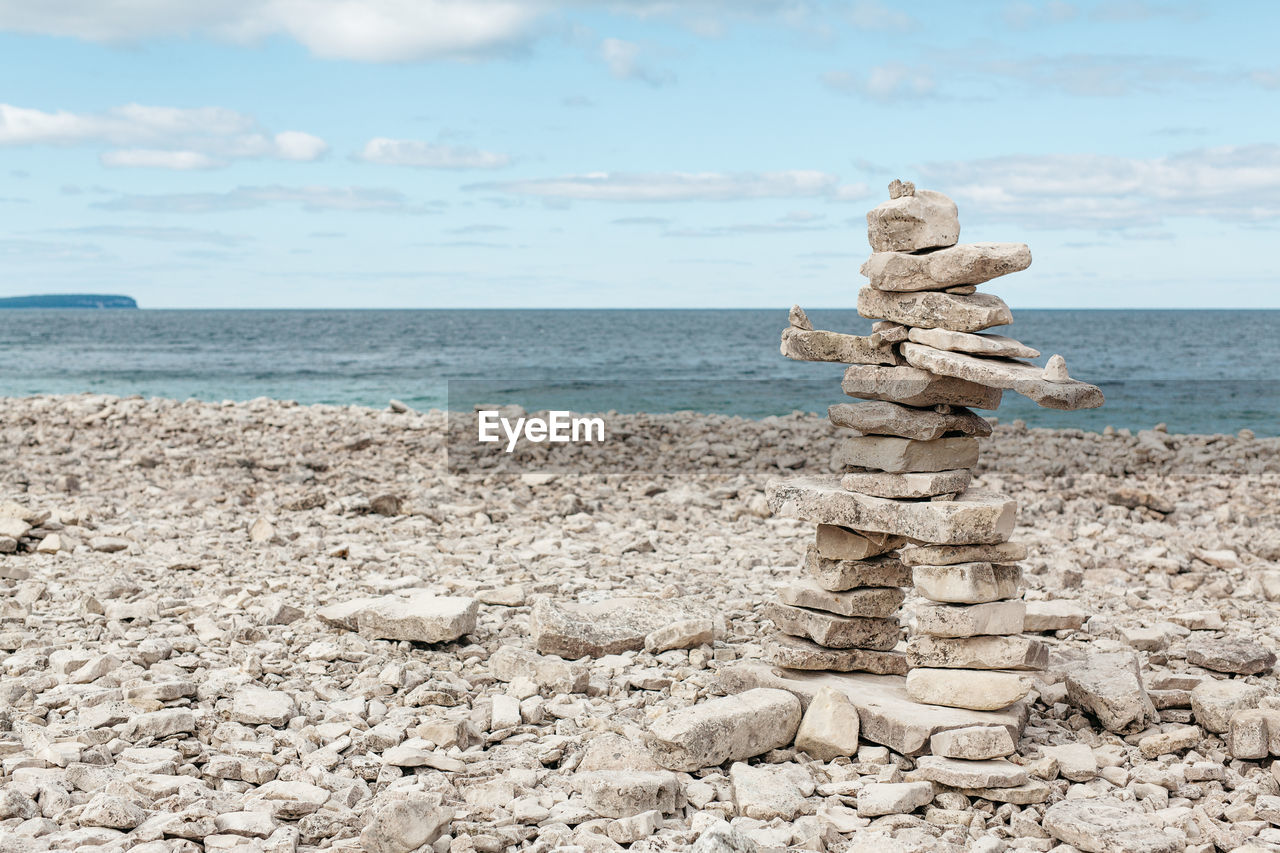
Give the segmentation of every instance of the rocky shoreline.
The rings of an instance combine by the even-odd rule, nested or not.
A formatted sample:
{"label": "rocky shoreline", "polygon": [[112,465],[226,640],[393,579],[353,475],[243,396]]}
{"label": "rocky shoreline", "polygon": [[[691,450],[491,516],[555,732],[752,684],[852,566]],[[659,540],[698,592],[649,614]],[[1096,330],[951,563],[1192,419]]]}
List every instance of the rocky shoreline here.
{"label": "rocky shoreline", "polygon": [[[1028,609],[1054,598],[1077,603],[1087,622],[1041,623],[1051,653],[1013,761],[1048,790],[1047,801],[1017,804],[947,791],[893,813],[858,806],[869,783],[922,784],[912,757],[866,742],[855,757],[822,761],[785,746],[748,763],[672,771],[654,762],[652,725],[662,716],[738,690],[769,634],[762,601],[796,570],[813,528],[768,514],[765,479],[831,458],[837,435],[825,416],[799,414],[756,421],[712,415],[610,415],[610,433],[620,438],[558,461],[558,472],[472,473],[456,457],[447,465],[443,414],[255,401],[230,405],[82,395],[0,399],[0,849],[241,850],[682,850],[706,834],[702,849],[948,850],[1053,849],[1280,849],[1280,789],[1264,742],[1262,757],[1233,757],[1228,744],[1233,713],[1280,707],[1273,664],[1280,633],[1280,438],[1038,430],[1000,423],[974,469],[974,485],[1016,498]],[[649,644],[618,651],[602,646],[574,662],[574,635],[544,655],[553,609],[625,597],[655,599],[688,617]],[[406,640],[384,605],[424,595],[471,602],[430,620],[434,642]],[[1080,825],[1111,826],[1144,814],[1134,847],[1102,847]],[[1150,714],[1130,687],[1087,674],[1123,670],[1134,660]],[[782,778],[794,795],[782,805],[752,790],[776,791]],[[1045,821],[1045,808],[1065,801],[1078,812]],[[368,602],[348,620],[333,607]]]}

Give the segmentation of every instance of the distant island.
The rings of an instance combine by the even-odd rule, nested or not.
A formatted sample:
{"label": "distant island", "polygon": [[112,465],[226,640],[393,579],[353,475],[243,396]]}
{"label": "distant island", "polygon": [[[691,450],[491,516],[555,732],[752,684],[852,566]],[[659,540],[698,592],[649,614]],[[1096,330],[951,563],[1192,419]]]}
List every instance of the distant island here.
{"label": "distant island", "polygon": [[0,297],[0,309],[130,309],[138,309],[136,300],[128,296],[104,294],[47,294],[16,297]]}

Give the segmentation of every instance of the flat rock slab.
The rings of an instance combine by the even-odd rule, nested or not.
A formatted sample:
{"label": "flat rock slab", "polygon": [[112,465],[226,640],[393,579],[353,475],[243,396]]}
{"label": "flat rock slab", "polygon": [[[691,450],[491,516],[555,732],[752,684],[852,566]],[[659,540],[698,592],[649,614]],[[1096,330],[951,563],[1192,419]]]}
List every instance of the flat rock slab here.
{"label": "flat rock slab", "polygon": [[979,355],[1012,358],[1034,358],[1039,356],[1040,352],[1012,338],[992,333],[968,333],[939,329],[910,328],[907,335],[910,341],[938,349]]}
{"label": "flat rock slab", "polygon": [[1025,606],[1021,600],[1011,600],[969,605],[938,604],[923,602],[916,603],[911,609],[915,617],[915,633],[924,635],[957,638],[984,635],[1007,635],[1020,634],[1023,629]]}
{"label": "flat rock slab", "polygon": [[941,495],[958,494],[966,490],[972,477],[969,469],[954,469],[928,472],[895,473],[875,472],[847,472],[841,475],[841,487],[847,490],[877,497],[893,499],[920,499]]}
{"label": "flat rock slab", "polygon": [[1023,630],[1027,632],[1043,632],[1063,630],[1077,630],[1081,628],[1089,615],[1088,611],[1077,602],[1064,600],[1026,601],[1026,613]]}
{"label": "flat rock slab", "polygon": [[389,597],[376,600],[358,611],[355,616],[357,631],[364,636],[379,639],[433,643],[450,642],[474,631],[478,612],[478,602],[471,598],[419,594],[405,599]]}
{"label": "flat rock slab", "polygon": [[[1024,699],[1031,690],[1032,684],[1026,676],[1015,673],[949,668],[913,668],[907,675],[906,685],[908,694],[915,702],[986,711],[1000,710]],[[984,787],[987,783],[976,783],[968,787]]]}
{"label": "flat rock slab", "polygon": [[775,514],[812,523],[834,524],[855,529],[894,534],[929,543],[946,544],[988,544],[1007,541],[1013,531],[1017,504],[1006,496],[979,490],[969,490],[953,501],[909,502],[875,497],[848,491],[840,487],[838,475],[823,477],[805,477],[769,481],[765,490],[769,506]]}
{"label": "flat rock slab", "polygon": [[800,568],[824,589],[831,591],[842,591],[860,587],[905,587],[911,585],[911,573],[893,554],[886,554],[862,560],[836,560],[821,556],[816,547],[810,545]]}
{"label": "flat rock slab", "polygon": [[842,390],[846,395],[877,401],[893,402],[909,406],[923,406],[950,405],[991,410],[998,408],[1003,391],[997,388],[937,374],[909,366],[852,365],[845,371],[842,381]]}
{"label": "flat rock slab", "polygon": [[1016,743],[1028,719],[1027,705],[1021,702],[997,712],[985,712],[917,704],[906,695],[905,678],[858,673],[808,672],[779,669],[760,662],[738,662],[719,671],[720,685],[728,692],[737,692],[756,687],[773,687],[793,692],[806,708],[821,687],[832,687],[844,693],[858,709],[863,739],[886,746],[904,755],[917,755],[927,751],[930,737],[941,731],[972,726],[1000,725],[1006,727]]}
{"label": "flat rock slab", "polygon": [[1028,782],[1028,775],[1024,768],[1002,758],[965,760],[929,754],[916,760],[916,774],[929,781],[955,788],[1001,788],[1018,786]]}
{"label": "flat rock slab", "polygon": [[933,291],[910,293],[892,293],[865,286],[858,293],[857,308],[860,315],[867,318],[890,320],[910,327],[929,328],[941,328],[959,332],[977,332],[988,328],[1010,324],[1013,320],[1009,307],[998,297],[988,293],[956,294]]}
{"label": "flat rock slab", "polygon": [[698,618],[712,619],[714,614],[702,602],[691,599],[657,599],[626,597],[590,604],[560,603],[544,597],[534,601],[530,618],[530,631],[538,652],[574,660],[585,656],[596,657],[644,649],[646,636],[666,626]]}
{"label": "flat rock slab", "polygon": [[869,278],[871,286],[881,290],[905,292],[924,290],[938,290],[967,285],[977,285],[1000,276],[1024,270],[1030,266],[1032,258],[1029,247],[1024,243],[980,242],[953,246],[917,254],[902,252],[876,252],[862,266],[860,272]]}
{"label": "flat rock slab", "polygon": [[901,360],[891,345],[869,336],[861,336],[822,330],[804,330],[788,326],[782,333],[780,349],[782,355],[792,360],[854,364],[900,364]]}
{"label": "flat rock slab", "polygon": [[974,726],[965,728],[946,730],[933,735],[930,740],[930,752],[936,756],[969,760],[979,760],[996,758],[1011,755],[1017,751],[1016,746],[1007,729],[1001,726]]}
{"label": "flat rock slab", "polygon": [[855,430],[864,434],[889,435],[925,441],[941,438],[950,432],[982,437],[991,435],[991,426],[985,419],[958,405],[946,414],[927,408],[917,408],[881,400],[872,400],[854,404],[836,404],[828,407],[828,418],[835,426]]}
{"label": "flat rock slab", "polygon": [[839,441],[832,457],[836,470],[851,468],[871,469],[889,473],[930,472],[973,468],[977,463],[980,451],[978,439],[967,436],[946,437],[925,441],[882,435],[862,435],[847,437]]}
{"label": "flat rock slab", "polygon": [[1255,642],[1241,639],[1207,638],[1200,636],[1189,641],[1186,646],[1186,658],[1188,663],[1218,672],[1245,675],[1252,675],[1270,671],[1278,659],[1273,651]]}
{"label": "flat rock slab", "polygon": [[1107,652],[1087,655],[1081,660],[1073,662],[1067,670],[1065,682],[1068,700],[1075,706],[1092,714],[1110,731],[1126,734],[1140,731],[1159,718],[1158,713],[1146,692],[1140,676],[1141,665],[1137,655],[1129,652]]}
{"label": "flat rock slab", "polygon": [[1054,838],[1088,853],[1172,853],[1183,850],[1188,840],[1180,830],[1163,828],[1137,805],[1110,798],[1065,799],[1049,807],[1043,815],[1043,826]]}
{"label": "flat rock slab", "polygon": [[832,648],[859,648],[886,651],[894,648],[900,640],[900,627],[897,619],[853,617],[847,617],[805,608],[771,602],[764,608],[764,616],[774,622],[778,629],[785,634],[809,639],[818,644]]}
{"label": "flat rock slab", "polygon": [[833,525],[820,524],[816,526],[815,547],[819,556],[836,560],[862,560],[895,550],[906,542],[902,538],[880,533],[865,533]]}
{"label": "flat rock slab", "polygon": [[987,358],[942,350],[916,343],[906,342],[899,347],[909,365],[937,374],[1019,393],[1043,407],[1061,410],[1072,410],[1096,408],[1104,404],[1103,393],[1096,386],[1076,380],[1057,382],[1045,379],[1043,369],[1027,363],[1014,360]]}
{"label": "flat rock slab", "polygon": [[766,639],[764,645],[764,657],[773,665],[784,668],[810,671],[865,672],[886,675],[906,675],[909,670],[904,652],[897,650],[881,651],[865,649],[831,649],[802,638],[779,634]]}
{"label": "flat rock slab", "polygon": [[729,761],[741,761],[790,744],[800,724],[802,713],[801,704],[792,693],[778,689],[763,688],[746,690],[686,708],[668,712],[652,723],[646,739],[651,754],[658,764],[670,770],[689,772]]}
{"label": "flat rock slab", "polygon": [[893,587],[862,587],[844,591],[828,591],[812,579],[803,578],[780,587],[778,593],[780,600],[786,605],[822,610],[842,616],[884,618],[894,616],[906,596],[902,589]]}
{"label": "flat rock slab", "polygon": [[934,602],[974,604],[1014,598],[1018,595],[1022,572],[1020,566],[985,562],[968,562],[948,565],[933,566],[921,565],[913,567],[913,580],[917,592]]}
{"label": "flat rock slab", "polygon": [[1007,636],[981,636],[957,638],[935,637],[917,634],[908,641],[905,652],[912,667],[1019,670],[1045,670],[1049,660],[1048,647],[1040,640],[1019,635]]}
{"label": "flat rock slab", "polygon": [[912,252],[924,249],[954,245],[958,241],[959,231],[958,211],[954,202],[944,194],[929,190],[917,190],[913,195],[903,195],[882,203],[867,213],[868,239],[875,252],[893,251]]}
{"label": "flat rock slab", "polygon": [[1028,553],[1025,544],[1018,542],[1003,542],[989,545],[911,545],[902,548],[897,554],[905,564],[910,566],[925,565],[938,566],[972,562],[1015,563],[1025,559]]}

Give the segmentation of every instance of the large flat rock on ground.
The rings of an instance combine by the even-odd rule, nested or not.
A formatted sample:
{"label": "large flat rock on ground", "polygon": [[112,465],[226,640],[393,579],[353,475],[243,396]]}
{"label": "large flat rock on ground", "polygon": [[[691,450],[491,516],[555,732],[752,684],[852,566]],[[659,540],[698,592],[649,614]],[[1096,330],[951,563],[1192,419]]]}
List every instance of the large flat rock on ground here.
{"label": "large flat rock on ground", "polygon": [[862,739],[886,746],[905,755],[915,755],[927,751],[930,737],[937,732],[964,727],[998,725],[1006,727],[1016,743],[1027,721],[1029,711],[1024,701],[999,711],[977,711],[919,704],[908,698],[904,677],[863,673],[804,672],[782,669],[758,662],[744,661],[722,669],[719,675],[720,687],[733,694],[757,687],[769,687],[787,690],[795,694],[806,708],[821,687],[830,687],[844,693],[859,711]]}
{"label": "large flat rock on ground", "polygon": [[674,599],[658,599],[634,597],[626,597],[587,604],[554,601],[543,597],[534,602],[530,618],[530,631],[539,652],[574,659],[586,656],[595,657],[644,649],[646,635],[664,627],[691,619],[712,617],[711,610],[692,598]]}
{"label": "large flat rock on ground", "polygon": [[847,491],[840,487],[839,475],[821,477],[803,477],[770,481],[765,488],[769,506],[775,514],[807,522],[838,525],[855,529],[905,536],[919,541],[940,544],[987,544],[1007,541],[1012,532],[1016,513],[1016,503],[1005,495],[975,490],[968,491],[953,501],[898,501]]}

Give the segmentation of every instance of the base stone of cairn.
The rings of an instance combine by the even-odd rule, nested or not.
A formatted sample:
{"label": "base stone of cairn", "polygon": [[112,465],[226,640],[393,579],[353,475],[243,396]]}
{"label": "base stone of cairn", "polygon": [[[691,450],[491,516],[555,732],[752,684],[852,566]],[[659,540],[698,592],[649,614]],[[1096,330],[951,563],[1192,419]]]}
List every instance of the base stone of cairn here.
{"label": "base stone of cairn", "polygon": [[[1027,609],[1020,592],[1025,547],[1011,541],[1017,506],[1010,497],[969,487],[982,440],[991,436],[991,425],[971,409],[995,410],[1005,389],[1019,393],[1047,408],[1093,408],[1104,402],[1099,388],[1070,378],[1058,355],[1044,369],[1020,360],[1041,354],[1023,343],[984,330],[1013,322],[1008,306],[994,294],[976,292],[977,285],[1030,266],[1030,249],[1020,243],[960,243],[957,207],[946,196],[896,181],[890,187],[891,199],[868,213],[868,234],[874,253],[861,270],[871,281],[858,295],[858,313],[876,321],[869,337],[815,329],[802,308],[793,307],[780,349],[790,359],[847,363],[841,390],[865,402],[831,405],[828,418],[842,436],[832,459],[833,474],[772,481],[766,491],[773,513],[817,525],[801,565],[801,578],[783,587],[765,611],[780,633],[765,643],[767,663],[746,662],[725,672],[726,688],[775,687],[792,691],[805,706],[825,686],[844,693],[858,710],[863,738],[917,758],[917,778],[1000,802],[1042,802],[1049,790],[1009,760],[1027,718],[1031,676],[1048,664],[1046,644],[1025,634]],[[913,592],[906,608],[906,643],[898,619],[908,588]]]}

